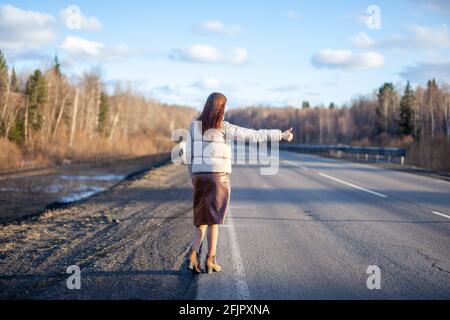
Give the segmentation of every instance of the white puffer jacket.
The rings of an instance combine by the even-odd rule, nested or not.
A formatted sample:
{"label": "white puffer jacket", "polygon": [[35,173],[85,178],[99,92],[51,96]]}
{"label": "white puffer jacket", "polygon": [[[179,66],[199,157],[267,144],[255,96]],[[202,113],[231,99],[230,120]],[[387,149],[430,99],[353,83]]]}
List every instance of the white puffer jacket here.
{"label": "white puffer jacket", "polygon": [[191,142],[187,153],[191,160],[189,166],[190,175],[197,173],[203,173],[218,172],[231,173],[232,169],[232,160],[231,143],[233,140],[244,141],[248,141],[252,143],[260,143],[270,141],[281,141],[281,130],[276,129],[272,130],[263,129],[257,130],[245,128],[223,121],[223,125],[221,129],[210,129],[202,136],[201,121],[194,120],[190,127],[190,134]]}

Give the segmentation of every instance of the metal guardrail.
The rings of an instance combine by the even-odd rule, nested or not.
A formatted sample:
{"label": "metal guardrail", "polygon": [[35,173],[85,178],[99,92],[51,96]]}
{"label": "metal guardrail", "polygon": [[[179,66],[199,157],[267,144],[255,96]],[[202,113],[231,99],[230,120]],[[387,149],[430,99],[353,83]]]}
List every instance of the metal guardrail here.
{"label": "metal guardrail", "polygon": [[339,154],[356,154],[359,158],[359,155],[365,155],[367,161],[369,155],[375,155],[378,162],[380,156],[388,156],[389,162],[391,162],[391,157],[400,157],[402,166],[404,163],[404,159],[406,155],[406,149],[402,148],[384,147],[369,147],[351,146],[339,144],[337,145],[326,145],[304,144],[297,144],[293,145],[285,144],[280,144],[280,148],[286,150],[290,150],[298,152],[311,153],[327,153],[336,152]]}
{"label": "metal guardrail", "polygon": [[401,156],[406,156],[406,149],[402,148],[382,147],[365,147],[342,145],[318,145],[300,144],[292,145],[282,144],[280,148],[287,149],[294,149],[298,151],[311,152],[316,152],[341,151],[346,153],[359,154],[382,155]]}

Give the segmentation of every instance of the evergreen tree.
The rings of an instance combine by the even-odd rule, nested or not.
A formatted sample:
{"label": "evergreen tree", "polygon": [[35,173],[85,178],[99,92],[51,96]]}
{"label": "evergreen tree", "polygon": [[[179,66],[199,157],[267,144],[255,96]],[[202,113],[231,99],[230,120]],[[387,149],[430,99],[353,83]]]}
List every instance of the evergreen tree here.
{"label": "evergreen tree", "polygon": [[19,86],[17,77],[16,72],[14,66],[12,69],[11,76],[10,91],[13,92],[19,92]]}
{"label": "evergreen tree", "polygon": [[437,130],[438,124],[437,118],[439,94],[440,90],[437,84],[435,79],[427,81],[427,87],[425,93],[424,101],[426,109],[426,115],[427,119],[426,124],[426,133],[424,134],[430,135],[432,139],[433,139]]}
{"label": "evergreen tree", "polygon": [[8,138],[12,141],[20,145],[22,145],[24,141],[25,135],[24,116],[24,112],[20,112],[22,113],[19,113],[14,122],[14,124],[9,133],[9,137]]}
{"label": "evergreen tree", "polygon": [[3,106],[4,103],[6,98],[8,87],[9,78],[8,75],[8,67],[2,51],[0,49],[0,106]]}
{"label": "evergreen tree", "polygon": [[54,62],[53,69],[55,73],[57,76],[61,76],[62,75],[61,70],[61,64],[60,64],[58,56],[55,53]]}
{"label": "evergreen tree", "polygon": [[310,105],[308,101],[303,101],[302,104],[302,109],[309,109],[310,107]]}
{"label": "evergreen tree", "polygon": [[26,94],[29,101],[29,119],[31,127],[36,130],[40,129],[42,122],[42,116],[39,109],[46,102],[47,98],[47,86],[46,81],[41,71],[37,69],[29,78],[26,84]]}
{"label": "evergreen tree", "polygon": [[434,78],[430,80],[428,80],[427,85],[427,89],[434,90],[438,89],[438,86],[435,79]]}
{"label": "evergreen tree", "polygon": [[100,102],[98,118],[98,131],[102,133],[106,133],[106,122],[109,109],[109,104],[108,95],[104,92],[102,92],[100,98]]}
{"label": "evergreen tree", "polygon": [[416,102],[416,98],[413,90],[410,85],[409,81],[408,81],[405,89],[404,94],[400,102],[400,108],[399,127],[401,135],[408,135],[413,133],[414,128],[414,124],[413,119]]}
{"label": "evergreen tree", "polygon": [[331,110],[336,108],[335,104],[332,102],[331,102],[329,106],[330,111]]}
{"label": "evergreen tree", "polygon": [[[8,93],[8,67],[5,59],[1,50],[0,51],[0,113],[2,109],[3,111],[4,106],[5,106]],[[3,118],[4,117],[0,117],[0,132],[2,135],[5,130],[5,123]],[[1,116],[1,112],[0,115]]]}
{"label": "evergreen tree", "polygon": [[390,111],[393,98],[395,91],[394,87],[392,83],[384,83],[379,89],[377,94],[378,104],[376,111],[377,121],[377,128],[379,133],[384,132],[389,133],[390,131],[389,125],[390,121]]}

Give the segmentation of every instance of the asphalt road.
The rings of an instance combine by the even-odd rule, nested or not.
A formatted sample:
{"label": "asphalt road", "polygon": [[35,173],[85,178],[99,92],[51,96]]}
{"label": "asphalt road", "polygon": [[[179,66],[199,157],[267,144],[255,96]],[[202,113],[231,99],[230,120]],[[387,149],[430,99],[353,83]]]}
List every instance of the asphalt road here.
{"label": "asphalt road", "polygon": [[[379,168],[373,166],[288,152],[280,152],[280,167],[277,176],[260,176],[258,167],[233,167],[231,206],[227,222],[220,229],[218,258],[224,272],[198,276],[197,299],[450,299],[450,183],[432,178]],[[380,289],[369,289],[367,283],[369,266],[378,266],[380,270]]]}
{"label": "asphalt road", "polygon": [[[450,182],[356,163],[282,151],[279,172],[272,176],[262,176],[258,166],[237,166],[233,168],[231,206],[226,223],[220,230],[218,259],[224,269],[222,273],[194,276],[188,271],[186,260],[191,239],[192,223],[192,187],[185,167],[169,164],[123,182],[111,189],[68,207],[49,211],[30,219],[0,226],[0,299],[303,299],[450,299]],[[81,271],[81,290],[68,289],[66,267],[77,264]],[[378,266],[380,271],[380,289],[367,289],[368,266]]]}

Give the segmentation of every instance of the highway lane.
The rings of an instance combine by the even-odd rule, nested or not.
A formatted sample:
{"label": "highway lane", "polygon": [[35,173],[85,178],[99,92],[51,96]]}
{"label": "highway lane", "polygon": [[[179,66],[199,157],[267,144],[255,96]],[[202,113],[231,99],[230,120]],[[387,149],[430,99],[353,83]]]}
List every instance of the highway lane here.
{"label": "highway lane", "polygon": [[[368,165],[288,152],[280,152],[280,168],[278,174],[273,176],[261,176],[257,167],[234,167],[232,177],[232,192],[230,214],[226,225],[221,227],[218,257],[223,266],[224,272],[211,275],[203,275],[198,278],[197,299],[409,299],[450,298],[450,218],[450,183],[426,177],[384,169]],[[366,281],[369,276],[366,272],[370,265],[377,265],[381,271],[381,289],[368,290]]]}

